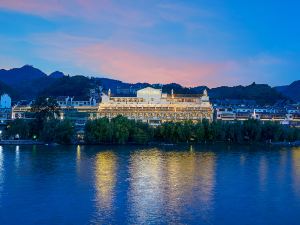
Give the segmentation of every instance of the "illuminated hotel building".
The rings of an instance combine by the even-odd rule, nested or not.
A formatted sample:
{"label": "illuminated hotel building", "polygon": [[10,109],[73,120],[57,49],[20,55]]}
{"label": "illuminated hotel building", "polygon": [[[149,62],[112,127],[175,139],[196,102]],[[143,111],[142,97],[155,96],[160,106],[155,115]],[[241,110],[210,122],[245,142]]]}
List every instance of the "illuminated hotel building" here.
{"label": "illuminated hotel building", "polygon": [[[107,94],[102,94],[102,100],[100,104],[91,103],[82,105],[80,104],[66,104],[67,100],[58,101],[61,109],[60,114],[60,119],[67,118],[74,122],[76,127],[84,127],[85,123],[88,119],[93,119],[105,117],[110,119],[120,115],[127,117],[127,118],[149,123],[151,125],[158,125],[164,122],[171,121],[181,121],[190,120],[196,122],[205,118],[209,120],[213,120],[213,109],[206,90],[202,94],[188,95],[174,94],[172,90],[171,94],[162,93],[161,89],[157,89],[148,87],[137,91],[136,97],[121,97],[111,96],[110,89]],[[22,101],[12,108],[12,119],[20,118],[25,119],[32,119],[31,103],[22,104]]]}
{"label": "illuminated hotel building", "polygon": [[171,94],[162,93],[161,89],[157,89],[149,87],[137,91],[137,97],[112,97],[109,89],[107,96],[106,94],[102,94],[102,101],[99,105],[97,117],[103,117],[112,118],[121,115],[128,118],[146,122],[152,125],[158,125],[167,121],[180,121],[191,120],[195,122],[205,118],[209,120],[213,120],[213,109],[209,101],[209,98],[205,89],[202,95],[177,95],[172,92]]}

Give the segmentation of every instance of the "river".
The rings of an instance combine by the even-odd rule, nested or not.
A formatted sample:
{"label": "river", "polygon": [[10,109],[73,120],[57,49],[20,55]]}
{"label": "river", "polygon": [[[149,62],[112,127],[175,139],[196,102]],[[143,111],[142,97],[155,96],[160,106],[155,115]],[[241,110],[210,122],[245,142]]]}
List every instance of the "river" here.
{"label": "river", "polygon": [[250,224],[287,224],[291,225],[300,223],[300,148],[274,148],[259,146],[233,146],[216,145],[212,146],[179,146],[162,148],[158,147],[122,146],[0,146],[0,225],[21,224],[36,224],[40,225],[55,224],[206,224]]}

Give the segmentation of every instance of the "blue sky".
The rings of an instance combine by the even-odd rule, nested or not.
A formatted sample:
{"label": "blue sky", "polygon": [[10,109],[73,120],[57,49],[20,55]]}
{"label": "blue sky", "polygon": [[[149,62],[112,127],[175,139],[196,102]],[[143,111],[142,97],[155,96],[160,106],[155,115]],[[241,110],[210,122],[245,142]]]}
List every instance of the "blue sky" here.
{"label": "blue sky", "polygon": [[265,0],[239,1],[235,0],[217,1],[141,0],[67,0],[63,1],[55,0],[42,1],[34,0],[21,1],[17,0],[1,0],[0,5],[0,67],[6,69],[27,64],[33,65],[48,73],[59,70],[71,75],[81,74],[85,75],[107,77],[130,82],[139,82],[162,83],[177,82],[187,86],[207,85],[211,87],[226,85],[249,84],[253,82],[275,85],[287,84],[300,78],[299,74],[300,66],[300,26],[298,25],[300,18],[298,11],[300,4],[295,1],[277,1]]}

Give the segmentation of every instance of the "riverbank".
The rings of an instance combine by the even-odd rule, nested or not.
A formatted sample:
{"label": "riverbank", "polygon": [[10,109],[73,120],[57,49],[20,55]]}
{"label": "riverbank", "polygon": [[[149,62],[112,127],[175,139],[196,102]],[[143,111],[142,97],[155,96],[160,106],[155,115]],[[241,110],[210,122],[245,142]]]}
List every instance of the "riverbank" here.
{"label": "riverbank", "polygon": [[30,140],[1,140],[0,143],[0,145],[42,145],[46,143],[38,141]]}
{"label": "riverbank", "polygon": [[[151,142],[146,144],[130,143],[122,144],[121,145],[125,146],[130,145],[135,145],[139,146],[141,145],[154,146],[158,146],[167,147],[184,145],[188,144],[189,145],[193,144],[198,145],[216,145],[220,144],[231,145],[250,145],[248,146],[255,145],[274,146],[295,147],[300,147],[300,141],[290,142],[273,142],[269,143],[259,142],[248,143],[244,142],[243,143],[225,142],[217,141],[219,142],[211,142],[195,143],[197,142],[191,143],[173,143],[155,142]],[[0,145],[60,145],[62,144],[52,143],[46,143],[41,141],[27,140],[0,140]],[[106,143],[96,144],[86,143],[81,141],[79,142],[74,142],[66,145],[92,145],[105,146],[109,146],[120,145],[120,144],[114,143]]]}
{"label": "riverbank", "polygon": [[275,146],[287,146],[291,147],[289,146],[295,147],[299,147],[300,145],[300,141],[297,141],[293,142],[278,142],[270,143],[270,145]]}

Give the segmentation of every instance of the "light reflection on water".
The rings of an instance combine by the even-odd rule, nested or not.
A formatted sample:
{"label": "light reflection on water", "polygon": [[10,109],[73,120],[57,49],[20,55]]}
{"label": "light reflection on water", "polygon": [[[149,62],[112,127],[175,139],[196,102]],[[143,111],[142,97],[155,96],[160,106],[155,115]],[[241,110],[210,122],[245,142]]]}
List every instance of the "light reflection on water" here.
{"label": "light reflection on water", "polygon": [[160,152],[155,149],[150,149],[147,151],[142,151],[133,153],[130,157],[129,176],[130,184],[129,192],[130,212],[131,218],[135,218],[135,221],[129,221],[133,223],[140,224],[147,222],[147,217],[151,218],[152,217],[157,214],[160,213],[164,206],[162,206],[165,196],[163,196],[165,186],[163,182],[163,162],[164,160]]}
{"label": "light reflection on water", "polygon": [[68,147],[64,146],[51,147],[39,146],[0,146],[0,224],[298,224],[300,207],[300,148],[265,149],[239,146],[235,147],[203,146],[180,147],[173,149],[124,147],[117,146],[113,147],[81,146]]}
{"label": "light reflection on water", "polygon": [[296,193],[297,197],[300,197],[300,148],[294,148],[292,152],[292,161],[293,177],[293,181],[294,185],[293,185],[295,193]]}
{"label": "light reflection on water", "polygon": [[264,191],[266,187],[268,168],[268,162],[265,156],[266,155],[262,155],[260,158],[259,163],[259,172],[258,170],[259,176],[259,180],[261,191]]}
{"label": "light reflection on water", "polygon": [[114,192],[116,181],[116,158],[115,154],[111,151],[107,151],[105,152],[99,152],[95,157],[95,179],[96,199],[96,203],[98,210],[99,216],[102,217],[101,220],[107,216],[113,214],[113,202],[115,194]]}
{"label": "light reflection on water", "polygon": [[17,144],[16,148],[15,153],[16,151],[15,160],[16,168],[18,169],[19,168],[20,160],[20,148]]}
{"label": "light reflection on water", "polygon": [[215,182],[214,172],[215,166],[214,157],[214,153],[194,153],[193,151],[187,152],[169,152],[165,154],[155,148],[151,150],[136,152],[131,156],[130,165],[130,186],[129,199],[131,206],[131,216],[138,224],[151,222],[151,219],[163,211],[170,222],[179,222],[181,213],[189,214],[189,203],[194,202],[200,206],[198,214],[205,221],[209,220],[209,213],[213,206],[213,194]]}
{"label": "light reflection on water", "polygon": [[80,174],[81,170],[81,146],[79,145],[77,145],[76,150],[76,169],[78,174]]}
{"label": "light reflection on water", "polygon": [[4,159],[3,152],[3,148],[4,147],[0,146],[0,207],[2,202],[1,199],[3,190],[4,176],[4,168],[3,163]]}

